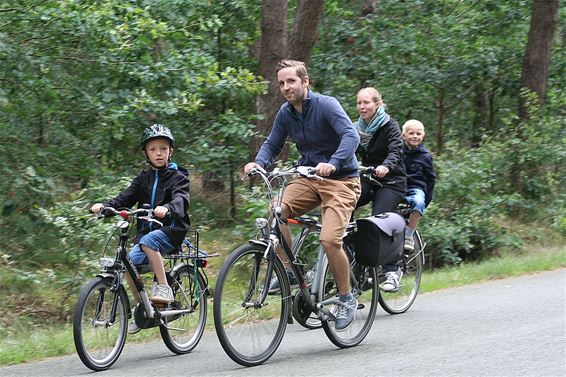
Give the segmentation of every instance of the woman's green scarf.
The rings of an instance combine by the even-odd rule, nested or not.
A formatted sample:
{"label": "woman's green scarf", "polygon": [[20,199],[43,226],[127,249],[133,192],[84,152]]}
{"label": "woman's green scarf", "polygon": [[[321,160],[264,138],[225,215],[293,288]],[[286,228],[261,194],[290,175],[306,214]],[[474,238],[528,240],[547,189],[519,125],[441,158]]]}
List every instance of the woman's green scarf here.
{"label": "woman's green scarf", "polygon": [[372,137],[379,128],[390,120],[390,116],[386,113],[384,107],[380,106],[377,110],[375,114],[368,125],[362,117],[360,116],[359,120],[356,123],[357,128],[361,138],[361,144],[365,149]]}

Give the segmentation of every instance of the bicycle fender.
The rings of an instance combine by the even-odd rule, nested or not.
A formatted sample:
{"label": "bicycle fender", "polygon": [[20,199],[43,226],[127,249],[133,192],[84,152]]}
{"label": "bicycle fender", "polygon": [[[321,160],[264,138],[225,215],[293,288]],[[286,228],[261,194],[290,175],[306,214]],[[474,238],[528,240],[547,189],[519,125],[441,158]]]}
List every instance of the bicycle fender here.
{"label": "bicycle fender", "polygon": [[182,262],[174,265],[173,267],[169,272],[169,274],[177,273],[180,269],[188,265],[184,262]]}
{"label": "bicycle fender", "polygon": [[96,277],[107,278],[114,278],[115,276],[115,274],[114,273],[106,272],[99,272],[96,276]]}
{"label": "bicycle fender", "polygon": [[[184,262],[181,262],[177,264],[167,273],[168,276],[168,280],[170,279],[169,276],[174,275],[172,274],[177,274],[180,269],[187,267],[192,267],[193,269],[197,268],[189,264],[188,264]],[[201,272],[197,269],[198,277],[201,282],[206,282],[207,280],[202,276]],[[208,286],[204,287],[205,291],[205,295],[207,296],[211,296],[211,293]]]}
{"label": "bicycle fender", "polygon": [[268,247],[268,243],[262,240],[249,240],[249,243],[256,245],[261,245],[265,247]]}

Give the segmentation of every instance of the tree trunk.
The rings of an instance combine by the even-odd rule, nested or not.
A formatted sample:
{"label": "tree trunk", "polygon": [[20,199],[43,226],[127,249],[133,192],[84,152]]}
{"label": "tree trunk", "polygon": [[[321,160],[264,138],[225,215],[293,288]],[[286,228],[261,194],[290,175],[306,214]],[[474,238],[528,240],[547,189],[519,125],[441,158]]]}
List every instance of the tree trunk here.
{"label": "tree trunk", "polygon": [[[518,106],[519,124],[517,128],[517,137],[524,142],[527,137],[523,132],[522,124],[529,119],[529,94],[534,93],[538,104],[542,105],[545,99],[548,70],[550,59],[552,40],[555,27],[558,8],[558,0],[533,0],[530,25],[520,81],[521,90],[527,89],[527,93],[522,91],[519,95]],[[517,192],[523,193],[525,178],[526,162],[519,159],[521,146],[517,142],[511,149],[512,165],[510,171],[510,180]]]}
{"label": "tree trunk", "polygon": [[[556,18],[558,10],[558,0],[534,0],[531,18],[527,44],[524,57],[520,84],[521,88],[525,88],[537,95],[539,104],[543,104],[545,99],[548,70],[550,60],[552,40],[556,24]],[[519,97],[519,116],[521,120],[525,120],[529,118],[527,99],[522,93]]]}
{"label": "tree trunk", "polygon": [[[306,65],[310,61],[312,50],[316,40],[318,26],[322,15],[324,0],[300,0],[297,6],[293,29],[288,44],[286,27],[288,0],[264,0],[262,4],[262,19],[261,24],[262,34],[260,46],[259,68],[258,72],[268,83],[267,92],[257,98],[256,105],[257,113],[260,118],[257,125],[258,136],[253,140],[251,148],[251,159],[255,157],[264,139],[269,133],[277,112],[283,101],[275,75],[275,69],[277,64],[281,59],[286,58],[303,61]],[[285,161],[288,154],[288,148],[285,147],[278,158]]]}
{"label": "tree trunk", "polygon": [[490,123],[490,114],[491,110],[489,93],[486,92],[482,85],[479,85],[474,88],[475,93],[474,100],[474,106],[475,108],[470,139],[470,145],[474,148],[479,146],[484,132],[489,129]]}
{"label": "tree trunk", "polygon": [[[324,0],[299,0],[296,11],[295,17],[291,34],[288,40],[286,57],[295,60],[304,62],[308,67],[312,54],[312,50],[316,41],[318,28],[324,5]],[[278,160],[286,161],[289,153],[289,147],[287,144],[278,156]]]}
{"label": "tree trunk", "polygon": [[287,20],[287,0],[264,0],[262,4],[261,37],[258,74],[262,76],[268,83],[267,92],[257,97],[256,104],[257,113],[259,117],[256,130],[258,134],[252,141],[250,155],[253,160],[265,138],[269,133],[276,114],[283,101],[279,91],[278,83],[275,76],[275,69],[278,62],[283,59],[287,44],[287,34],[286,30]]}
{"label": "tree trunk", "polygon": [[435,106],[438,112],[436,128],[436,147],[438,155],[440,155],[443,149],[444,137],[444,118],[446,110],[445,101],[445,88],[441,86],[437,88],[437,98]]}
{"label": "tree trunk", "polygon": [[292,59],[302,61],[308,66],[310,61],[313,47],[317,38],[318,26],[321,18],[324,5],[324,0],[300,0],[298,4],[292,31],[287,48],[287,56]]}
{"label": "tree trunk", "polygon": [[[203,188],[205,192],[221,192],[225,190],[226,174],[231,177],[233,173],[231,164],[230,163],[228,172],[220,171],[208,171],[203,174]],[[218,62],[220,72],[224,67],[223,60],[223,41],[222,37],[223,35],[222,28],[219,28],[216,36],[216,58]],[[219,113],[224,114],[226,111],[226,99],[223,95],[220,105]],[[231,200],[230,205],[234,205]],[[230,181],[231,185],[233,183],[231,179]],[[229,190],[233,190],[231,186]]]}
{"label": "tree trunk", "polygon": [[364,5],[361,13],[362,17],[365,17],[371,14],[375,14],[377,9],[377,0],[364,0]]}
{"label": "tree trunk", "polygon": [[43,115],[39,115],[38,130],[38,134],[36,138],[37,145],[42,147],[46,145],[45,138],[45,120]]}

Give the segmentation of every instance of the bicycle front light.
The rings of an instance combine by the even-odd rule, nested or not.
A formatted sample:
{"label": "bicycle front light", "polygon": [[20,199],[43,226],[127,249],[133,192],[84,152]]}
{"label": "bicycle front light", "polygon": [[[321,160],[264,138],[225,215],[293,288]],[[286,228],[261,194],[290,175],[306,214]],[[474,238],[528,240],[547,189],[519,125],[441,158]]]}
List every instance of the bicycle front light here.
{"label": "bicycle front light", "polygon": [[255,221],[256,228],[261,231],[262,235],[264,238],[268,238],[269,236],[268,223],[267,219],[263,218],[257,218]]}
{"label": "bicycle front light", "polygon": [[106,257],[102,257],[104,258],[100,258],[99,263],[102,267],[109,268],[113,266],[115,262],[114,259]]}
{"label": "bicycle front light", "polygon": [[255,225],[258,230],[264,229],[267,225],[268,223],[267,219],[263,218],[257,218],[255,221]]}

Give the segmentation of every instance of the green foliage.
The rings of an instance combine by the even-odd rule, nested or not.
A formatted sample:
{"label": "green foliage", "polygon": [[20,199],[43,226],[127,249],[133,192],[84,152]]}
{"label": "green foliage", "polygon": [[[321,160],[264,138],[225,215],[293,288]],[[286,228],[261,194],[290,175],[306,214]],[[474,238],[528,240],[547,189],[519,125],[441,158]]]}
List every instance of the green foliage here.
{"label": "green foliage", "polygon": [[477,260],[491,256],[495,250],[502,248],[517,249],[521,244],[519,235],[510,233],[510,221],[519,219],[533,223],[540,222],[559,232],[563,231],[562,223],[566,209],[566,191],[564,187],[564,174],[561,168],[566,162],[566,143],[565,118],[559,116],[563,102],[550,97],[545,110],[533,111],[530,121],[517,125],[515,120],[507,120],[507,130],[491,138],[486,138],[478,148],[468,149],[454,143],[450,143],[445,154],[435,160],[435,165],[439,175],[435,191],[435,200],[427,211],[420,227],[428,244],[427,250],[431,251],[432,266],[458,263],[463,260]]}
{"label": "green foliage", "polygon": [[336,96],[354,120],[358,117],[355,108],[355,94],[361,86],[376,86],[382,94],[389,113],[401,123],[411,118],[420,119],[425,125],[427,136],[425,142],[428,148],[441,154],[434,161],[439,174],[434,201],[420,224],[433,267],[490,257],[500,247],[516,249],[521,237],[508,229],[513,221],[546,222],[559,230],[564,211],[564,163],[565,97],[561,88],[566,84],[561,73],[564,67],[563,26],[559,26],[553,46],[547,98],[544,108],[537,109],[536,102],[531,103],[532,119],[520,125],[515,116],[519,92],[518,83],[525,46],[532,3],[527,1],[465,2],[453,0],[440,2],[380,2],[376,4],[376,13],[362,16],[361,3],[356,6],[337,1],[327,2],[321,28],[321,38],[315,47],[309,75],[317,90]]}
{"label": "green foliage", "polygon": [[[9,288],[2,326],[13,319],[12,313],[29,314],[33,324],[52,317],[61,322],[69,318],[73,294],[96,268],[95,262],[109,236],[110,222],[86,222],[91,203],[116,195],[146,163],[137,145],[142,129],[157,121],[172,128],[178,142],[173,161],[190,169],[193,182],[212,171],[222,183],[235,182],[237,226],[229,215],[228,192],[193,194],[190,211],[196,227],[205,227],[214,247],[255,236],[253,218],[267,216],[265,193],[237,178],[242,165],[249,160],[249,144],[257,117],[254,97],[266,89],[262,78],[255,77],[261,3],[239,0],[204,2],[197,0],[84,1],[60,0],[21,0],[0,8],[0,155],[4,162],[0,167],[0,231],[1,285]],[[377,2],[377,13],[361,16],[363,2],[327,1],[309,71],[314,90],[336,96],[353,119],[357,118],[354,95],[361,86],[376,86],[382,93],[390,114],[401,123],[412,117],[424,122],[427,132],[426,145],[433,151],[438,175],[435,198],[419,226],[425,240],[431,268],[487,258],[505,249],[516,253],[522,242],[539,242],[545,234],[566,236],[566,200],[564,167],[566,163],[566,118],[564,25],[558,23],[552,54],[545,105],[529,102],[530,120],[521,123],[515,118],[520,74],[532,2],[503,0],[484,2],[443,1]],[[40,309],[33,312],[14,306],[23,294]],[[30,324],[26,321],[0,333],[9,338]],[[537,231],[517,232],[518,224]],[[289,14],[293,14],[297,1],[290,1]],[[297,159],[297,152],[292,147],[289,160]],[[478,105],[488,99],[489,107]]]}
{"label": "green foliage", "polygon": [[[172,128],[178,141],[177,162],[196,171],[221,170],[226,175],[226,161],[242,162],[248,155],[248,137],[253,119],[253,97],[264,90],[264,83],[253,75],[242,56],[255,37],[257,26],[249,21],[259,17],[259,10],[246,2],[222,2],[207,6],[196,0],[127,2],[121,1],[91,2],[27,0],[15,3],[0,13],[0,136],[3,160],[11,162],[0,167],[0,174],[7,178],[0,183],[1,230],[15,235],[14,239],[0,241],[0,249],[9,249],[13,253],[30,253],[40,241],[47,249],[59,247],[60,232],[52,227],[60,221],[39,217],[38,208],[50,208],[57,202],[63,215],[77,206],[74,196],[100,175],[108,173],[115,176],[129,175],[145,161],[137,146],[141,130],[154,122],[162,122]],[[69,201],[69,208],[64,208],[62,201]],[[244,23],[232,16],[241,16]]]}
{"label": "green foliage", "polygon": [[[452,0],[440,2],[378,2],[376,13],[361,17],[361,10],[333,1],[331,7],[327,6],[322,26],[321,39],[315,48],[309,75],[319,90],[337,96],[351,117],[357,119],[355,108],[355,94],[362,86],[374,86],[381,92],[389,113],[401,123],[412,118],[421,120],[427,128],[427,145],[436,148],[437,134],[447,132],[450,139],[469,144],[471,140],[504,127],[501,118],[515,112],[518,92],[518,78],[520,74],[531,8],[530,1],[464,2]],[[476,118],[479,112],[476,103],[478,96],[493,98],[493,129],[483,129]],[[551,71],[551,77],[558,78],[559,70]],[[557,47],[557,54],[564,56]]]}

